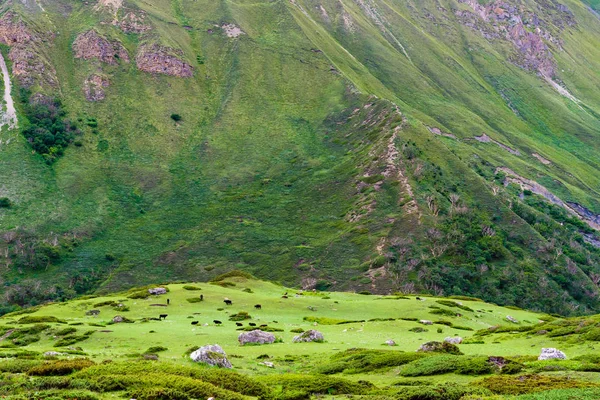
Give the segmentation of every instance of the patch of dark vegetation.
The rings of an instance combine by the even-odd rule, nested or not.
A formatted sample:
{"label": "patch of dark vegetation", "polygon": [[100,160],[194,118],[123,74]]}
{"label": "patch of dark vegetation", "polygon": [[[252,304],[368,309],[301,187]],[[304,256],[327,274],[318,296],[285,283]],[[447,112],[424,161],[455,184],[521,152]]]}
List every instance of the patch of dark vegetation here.
{"label": "patch of dark vegetation", "polygon": [[247,320],[252,318],[247,311],[241,311],[240,312],[230,315],[229,318],[230,321],[242,321]]}
{"label": "patch of dark vegetation", "polygon": [[255,327],[248,326],[246,327],[242,327],[237,329],[237,331],[252,331],[258,329],[259,329],[265,332],[282,332],[285,330],[283,329],[269,326]]}
{"label": "patch of dark vegetation", "polygon": [[201,288],[196,286],[190,285],[185,285],[182,287],[184,290],[193,291],[197,291],[202,290]]}
{"label": "patch of dark vegetation", "polygon": [[397,367],[418,360],[427,356],[419,353],[409,353],[400,351],[382,350],[354,349],[350,349],[345,351],[336,353],[330,357],[330,361],[317,367],[316,372],[328,375],[330,374],[343,373],[353,374],[370,372],[386,368]]}
{"label": "patch of dark vegetation", "polygon": [[502,395],[517,395],[559,389],[582,388],[597,387],[598,385],[594,383],[583,381],[568,377],[542,375],[532,374],[533,375],[511,376],[495,376],[483,379],[476,384],[489,390],[495,394]]}
{"label": "patch of dark vegetation", "polygon": [[27,324],[48,323],[66,323],[66,322],[57,318],[53,316],[25,316],[27,317],[23,317],[17,322],[20,324]]}
{"label": "patch of dark vegetation", "polygon": [[315,317],[307,316],[303,318],[303,320],[309,322],[315,322],[321,325],[339,325],[365,322],[365,320],[346,320],[338,319],[323,317]]}
{"label": "patch of dark vegetation", "polygon": [[95,365],[95,363],[88,359],[76,359],[72,360],[65,360],[47,361],[41,364],[35,366],[28,370],[27,373],[34,376],[53,376],[68,375],[73,373]]}
{"label": "patch of dark vegetation", "polygon": [[213,278],[210,282],[219,282],[224,280],[228,278],[236,278],[253,279],[257,279],[253,275],[247,272],[239,270],[233,270],[226,273],[224,273]]}

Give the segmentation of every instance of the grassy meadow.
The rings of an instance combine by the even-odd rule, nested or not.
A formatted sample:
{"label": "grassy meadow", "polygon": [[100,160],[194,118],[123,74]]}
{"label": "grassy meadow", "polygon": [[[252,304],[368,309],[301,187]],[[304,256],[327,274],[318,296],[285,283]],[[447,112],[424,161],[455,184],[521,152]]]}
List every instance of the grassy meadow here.
{"label": "grassy meadow", "polygon": [[[521,395],[551,390],[569,390],[579,396],[597,394],[600,381],[600,361],[594,352],[598,319],[594,317],[574,321],[522,310],[506,308],[476,300],[394,295],[386,296],[332,292],[304,292],[235,274],[212,282],[155,285],[169,289],[167,295],[147,295],[147,287],[106,296],[91,297],[29,309],[0,318],[3,338],[0,342],[0,369],[3,381],[0,391],[10,399],[81,398],[99,399],[122,398],[138,392],[140,399],[186,399],[208,397],[212,391],[223,398],[256,397],[262,398],[301,399],[317,395],[354,395],[404,399],[460,399],[464,396]],[[252,318],[241,321],[246,328],[249,322],[268,326],[278,339],[274,344],[241,346],[237,339],[241,331],[229,317],[241,311],[247,311]],[[231,372],[194,363],[188,357],[190,350],[208,344],[220,344],[233,365]],[[458,346],[461,355],[415,352],[423,343],[461,336],[465,341]],[[296,329],[321,331],[326,339],[321,343],[291,343]],[[568,355],[565,361],[536,361],[542,347],[557,347]],[[495,370],[488,361],[490,356],[502,357],[506,363],[502,370]],[[111,323],[116,314],[125,317],[129,322]],[[434,325],[422,325],[420,319],[432,320]],[[159,314],[169,314],[165,320],[155,321]],[[100,310],[99,315],[85,315],[89,310]],[[232,299],[232,306],[224,305],[223,298]],[[396,346],[387,346],[384,341],[395,340]],[[549,398],[538,394],[523,398]],[[516,319],[518,323],[507,322],[508,315]],[[52,350],[59,355],[43,356]],[[274,368],[266,367],[265,362],[273,363]],[[234,389],[231,380],[240,382]]]}

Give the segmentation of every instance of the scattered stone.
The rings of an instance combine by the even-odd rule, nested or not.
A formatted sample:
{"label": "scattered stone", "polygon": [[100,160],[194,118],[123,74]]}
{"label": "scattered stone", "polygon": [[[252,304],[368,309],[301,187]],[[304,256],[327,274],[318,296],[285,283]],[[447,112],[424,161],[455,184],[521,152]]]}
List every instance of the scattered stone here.
{"label": "scattered stone", "polygon": [[457,344],[461,344],[463,341],[463,339],[464,338],[456,336],[458,337],[446,337],[444,340],[444,342],[457,345]]}
{"label": "scattered stone", "polygon": [[266,362],[262,362],[258,364],[263,365],[269,368],[274,368],[275,366],[272,362],[268,362],[264,361]]}
{"label": "scattered stone", "polygon": [[433,322],[429,320],[420,320],[419,322],[424,325],[433,325]]}
{"label": "scattered stone", "polygon": [[436,352],[452,354],[459,355],[463,354],[457,346],[453,344],[446,342],[442,342],[432,341],[423,344],[419,347],[418,352]]}
{"label": "scattered stone", "polygon": [[500,369],[502,369],[507,363],[506,359],[502,357],[491,356],[488,358],[488,362],[494,365]]}
{"label": "scattered stone", "polygon": [[243,34],[245,34],[239,27],[234,24],[223,24],[221,27],[225,33],[229,38],[236,38]]}
{"label": "scattered stone", "polygon": [[161,46],[156,45],[146,45],[140,46],[136,57],[136,61],[138,69],[145,72],[152,73],[162,74],[179,77],[189,77],[193,76],[193,67],[182,60],[183,52],[174,49]]}
{"label": "scattered stone", "polygon": [[294,343],[307,342],[323,342],[324,340],[323,334],[321,332],[314,330],[308,330],[294,337],[293,340]]}
{"label": "scattered stone", "polygon": [[215,344],[216,345],[210,345],[204,346],[195,351],[190,354],[190,358],[195,362],[205,363],[206,364],[226,368],[233,368],[230,362],[227,358],[226,354],[220,346]]}
{"label": "scattered stone", "polygon": [[519,322],[518,320],[509,315],[507,315],[506,318],[506,320],[513,323],[518,324]]}
{"label": "scattered stone", "polygon": [[148,292],[153,295],[159,295],[166,294],[167,292],[166,288],[158,287],[156,288],[154,288],[148,289]]}
{"label": "scattered stone", "polygon": [[102,37],[94,30],[90,30],[79,35],[74,41],[73,46],[75,57],[88,60],[91,59],[97,59],[105,63],[113,65],[117,64],[117,60],[120,59],[126,62],[130,61],[128,53],[121,43],[117,41],[110,41]]}
{"label": "scattered stone", "polygon": [[395,341],[390,339],[391,340],[387,340],[385,343],[386,345],[391,346],[397,346],[396,342]]}
{"label": "scattered stone", "polygon": [[541,354],[538,358],[538,360],[559,359],[567,359],[567,356],[561,351],[555,348],[543,348]]}
{"label": "scattered stone", "polygon": [[238,340],[241,345],[244,345],[249,343],[262,344],[270,344],[275,342],[275,336],[271,333],[262,331],[262,330],[257,329],[249,332],[243,332],[239,334]]}
{"label": "scattered stone", "polygon": [[93,74],[88,77],[84,83],[83,89],[87,100],[93,102],[104,100],[105,96],[104,88],[110,86],[110,81],[105,77],[101,75],[97,74]]}
{"label": "scattered stone", "polygon": [[43,354],[46,357],[48,357],[61,356],[66,354],[54,351],[48,351]]}
{"label": "scattered stone", "polygon": [[85,313],[86,315],[91,316],[96,316],[100,314],[100,310],[94,309],[95,310],[90,310]]}
{"label": "scattered stone", "polygon": [[154,354],[144,354],[143,357],[146,360],[152,360],[157,361],[159,359],[158,355]]}

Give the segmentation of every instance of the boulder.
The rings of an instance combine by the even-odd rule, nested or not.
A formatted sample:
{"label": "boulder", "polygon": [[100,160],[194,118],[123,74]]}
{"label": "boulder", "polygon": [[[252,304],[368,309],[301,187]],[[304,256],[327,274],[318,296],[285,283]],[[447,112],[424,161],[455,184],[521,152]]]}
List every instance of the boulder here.
{"label": "boulder", "polygon": [[122,316],[118,315],[114,317],[113,316],[112,322],[115,323],[121,323],[125,322],[125,318]]}
{"label": "boulder", "polygon": [[216,366],[226,368],[233,368],[230,362],[227,358],[226,354],[220,346],[215,344],[216,345],[210,345],[204,346],[195,351],[190,354],[190,358],[195,362],[204,363],[212,366]]}
{"label": "boulder", "polygon": [[294,337],[293,340],[294,343],[307,342],[323,342],[324,340],[323,334],[321,332],[314,330],[308,330]]}
{"label": "boulder", "polygon": [[458,337],[446,337],[444,340],[444,342],[452,344],[461,344],[463,341],[463,339],[464,338],[456,336]]}
{"label": "boulder", "polygon": [[100,310],[97,310],[93,309],[95,310],[90,310],[85,313],[86,315],[91,316],[96,316],[100,314]]}
{"label": "boulder", "polygon": [[271,333],[262,331],[262,330],[257,329],[249,332],[243,332],[239,334],[238,340],[241,345],[244,345],[249,343],[262,344],[269,344],[274,343],[275,339],[275,335]]}
{"label": "boulder", "polygon": [[167,292],[166,288],[158,287],[156,288],[154,288],[148,289],[148,292],[153,295],[159,295],[166,294]]}
{"label": "boulder", "polygon": [[63,353],[62,353],[54,351],[48,351],[43,354],[46,357],[50,357],[61,356],[65,354]]}
{"label": "boulder", "polygon": [[397,345],[394,340],[390,340],[392,339],[388,340],[385,343],[386,345],[391,346],[395,346]]}
{"label": "boulder", "polygon": [[432,325],[433,323],[432,321],[428,320],[421,320],[419,321],[421,324],[428,325]]}
{"label": "boulder", "polygon": [[507,321],[517,324],[519,323],[519,321],[513,317],[509,315],[507,315],[506,318]]}
{"label": "boulder", "polygon": [[417,351],[420,352],[435,352],[452,354],[459,355],[463,354],[456,345],[446,342],[442,342],[433,341],[422,344]]}
{"label": "boulder", "polygon": [[266,362],[262,362],[258,364],[263,365],[269,368],[273,368],[275,367],[273,363],[272,362],[268,362],[264,361]]}
{"label": "boulder", "polygon": [[541,354],[538,358],[538,360],[559,359],[567,359],[567,356],[561,351],[555,348],[543,348]]}

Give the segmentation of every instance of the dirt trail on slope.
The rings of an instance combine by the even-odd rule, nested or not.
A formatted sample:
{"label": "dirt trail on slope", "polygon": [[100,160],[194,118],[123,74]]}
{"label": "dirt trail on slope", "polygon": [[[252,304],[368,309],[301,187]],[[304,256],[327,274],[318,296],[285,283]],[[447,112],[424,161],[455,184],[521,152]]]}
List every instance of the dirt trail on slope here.
{"label": "dirt trail on slope", "polygon": [[17,126],[17,118],[16,111],[13,100],[11,96],[11,88],[12,86],[7,66],[3,56],[0,52],[0,67],[2,71],[3,78],[4,84],[4,95],[3,97],[6,109],[5,111],[3,106],[0,118],[0,128],[7,125],[9,129],[15,129]]}

